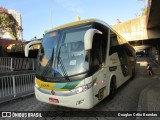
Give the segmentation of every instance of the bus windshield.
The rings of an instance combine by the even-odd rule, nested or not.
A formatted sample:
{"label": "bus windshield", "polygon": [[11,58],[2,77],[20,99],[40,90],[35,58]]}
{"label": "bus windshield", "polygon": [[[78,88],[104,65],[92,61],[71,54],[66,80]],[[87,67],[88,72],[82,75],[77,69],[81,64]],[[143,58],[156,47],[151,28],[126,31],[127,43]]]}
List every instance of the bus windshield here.
{"label": "bus windshield", "polygon": [[46,34],[42,43],[40,52],[39,61],[39,65],[37,73],[41,73],[39,74],[43,77],[53,78],[52,80],[54,81],[54,78],[64,78],[72,76],[76,76],[80,74],[87,73],[85,72],[89,71],[88,55],[85,53],[87,53],[84,49],[84,37],[85,33],[89,28],[84,27],[82,28],[71,29],[65,30],[61,30],[61,32],[56,32],[48,33]]}

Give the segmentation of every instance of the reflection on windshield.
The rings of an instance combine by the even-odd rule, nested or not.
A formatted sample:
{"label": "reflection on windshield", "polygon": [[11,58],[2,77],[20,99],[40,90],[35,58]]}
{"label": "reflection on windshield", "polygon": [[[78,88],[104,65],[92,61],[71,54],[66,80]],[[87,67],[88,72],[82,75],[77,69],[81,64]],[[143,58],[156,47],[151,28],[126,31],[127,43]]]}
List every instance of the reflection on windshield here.
{"label": "reflection on windshield", "polygon": [[49,60],[45,57],[47,56],[43,56],[40,58],[40,62],[41,66],[45,67],[47,65],[48,61]]}
{"label": "reflection on windshield", "polygon": [[[86,53],[85,55],[84,44],[84,35],[86,31],[86,29],[80,29],[82,30],[70,31],[65,33],[62,42],[60,49],[60,57],[66,70],[68,75],[70,76],[71,75],[82,73],[88,71],[89,67],[88,61],[85,61]],[[56,69],[60,70],[60,66],[58,63],[58,68]],[[61,71],[58,72],[62,73]]]}
{"label": "reflection on windshield", "polygon": [[86,56],[86,52],[84,49],[84,38],[85,32],[90,28],[86,27],[85,28],[81,28],[64,31],[55,32],[47,33],[44,38],[44,40],[42,43],[42,44],[39,56],[39,62],[38,73],[41,73],[40,76],[46,77],[50,77],[55,78],[62,77],[66,78],[69,76],[83,73],[88,71],[89,70],[89,66],[88,59]]}
{"label": "reflection on windshield", "polygon": [[[58,39],[59,37],[58,32],[52,32],[47,34],[46,34],[44,38],[44,40],[41,47],[40,54],[40,59],[39,57],[40,61],[40,65],[43,67],[45,67],[50,59],[53,59],[50,57],[54,57],[51,55],[55,54],[55,53],[54,49],[55,51],[58,43]],[[54,50],[54,54],[53,52]]]}

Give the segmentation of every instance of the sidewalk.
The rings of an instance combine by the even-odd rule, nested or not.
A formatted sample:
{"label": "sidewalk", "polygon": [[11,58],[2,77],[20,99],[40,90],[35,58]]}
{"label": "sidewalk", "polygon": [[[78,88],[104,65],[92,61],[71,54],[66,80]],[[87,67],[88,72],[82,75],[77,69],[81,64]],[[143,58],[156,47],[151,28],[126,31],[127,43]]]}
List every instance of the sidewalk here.
{"label": "sidewalk", "polygon": [[160,111],[160,66],[155,63],[152,59],[147,58],[147,61],[151,66],[154,72],[154,76],[151,78],[154,79],[152,84],[151,84],[148,86],[141,92],[138,105],[138,111]]}

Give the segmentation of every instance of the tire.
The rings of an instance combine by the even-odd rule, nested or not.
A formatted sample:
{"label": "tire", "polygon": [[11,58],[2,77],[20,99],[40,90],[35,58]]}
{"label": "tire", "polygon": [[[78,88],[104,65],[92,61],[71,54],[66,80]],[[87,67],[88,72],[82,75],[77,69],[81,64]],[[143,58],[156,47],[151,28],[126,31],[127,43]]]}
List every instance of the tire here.
{"label": "tire", "polygon": [[116,91],[116,78],[114,77],[112,77],[110,85],[110,91],[109,98],[112,99],[114,98]]}

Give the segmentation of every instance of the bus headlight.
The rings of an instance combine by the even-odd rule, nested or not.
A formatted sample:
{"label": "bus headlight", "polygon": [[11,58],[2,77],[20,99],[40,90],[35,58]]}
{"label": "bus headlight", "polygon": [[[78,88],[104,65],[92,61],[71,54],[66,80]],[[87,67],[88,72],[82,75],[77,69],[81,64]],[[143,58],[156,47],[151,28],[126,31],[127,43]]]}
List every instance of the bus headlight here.
{"label": "bus headlight", "polygon": [[88,83],[90,84],[87,84],[83,86],[76,88],[72,90],[71,91],[71,92],[75,92],[77,94],[83,92],[87,90],[93,86],[93,83]]}

